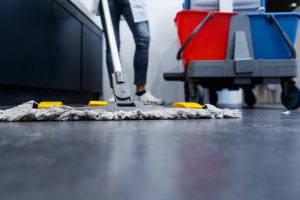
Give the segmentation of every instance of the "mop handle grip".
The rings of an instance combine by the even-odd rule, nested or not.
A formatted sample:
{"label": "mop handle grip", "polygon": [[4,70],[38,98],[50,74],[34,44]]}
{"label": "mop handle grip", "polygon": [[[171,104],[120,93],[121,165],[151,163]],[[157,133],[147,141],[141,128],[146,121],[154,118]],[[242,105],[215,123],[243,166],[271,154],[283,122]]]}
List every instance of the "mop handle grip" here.
{"label": "mop handle grip", "polygon": [[281,34],[289,48],[291,52],[291,57],[292,59],[296,59],[297,56],[295,48],[289,37],[286,33],[282,28],[274,16],[275,15],[270,14],[268,17],[272,24],[273,23],[277,29]]}
{"label": "mop handle grip", "polygon": [[190,42],[196,35],[201,29],[204,25],[214,14],[213,12],[209,12],[202,22],[194,29],[183,44],[179,50],[176,57],[178,61],[179,60],[180,60],[182,56],[182,53],[186,47]]}

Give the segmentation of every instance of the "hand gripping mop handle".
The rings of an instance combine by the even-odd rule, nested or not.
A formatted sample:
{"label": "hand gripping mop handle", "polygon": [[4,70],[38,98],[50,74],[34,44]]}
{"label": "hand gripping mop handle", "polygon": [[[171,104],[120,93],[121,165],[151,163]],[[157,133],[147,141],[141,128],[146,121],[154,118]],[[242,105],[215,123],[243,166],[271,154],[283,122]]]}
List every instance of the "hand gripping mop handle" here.
{"label": "hand gripping mop handle", "polygon": [[113,85],[113,89],[115,100],[119,107],[120,106],[129,106],[133,105],[132,98],[131,100],[130,94],[130,90],[128,85],[125,81],[123,76],[120,58],[119,53],[117,47],[115,34],[113,28],[111,16],[108,3],[108,0],[101,0],[103,16],[104,16],[104,20],[103,25],[105,26],[106,32],[106,36],[108,41],[111,54],[114,72],[112,75]]}

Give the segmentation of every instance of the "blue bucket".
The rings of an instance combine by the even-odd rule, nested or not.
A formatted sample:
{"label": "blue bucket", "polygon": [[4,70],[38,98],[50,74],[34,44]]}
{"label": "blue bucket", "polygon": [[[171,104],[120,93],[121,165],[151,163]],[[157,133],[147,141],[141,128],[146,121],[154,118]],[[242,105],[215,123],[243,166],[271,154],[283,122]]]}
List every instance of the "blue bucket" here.
{"label": "blue bucket", "polygon": [[256,13],[254,14],[248,14],[250,18],[251,27],[253,44],[254,50],[254,59],[289,59],[291,56],[291,52],[284,38],[280,32],[275,26],[268,18],[271,14],[274,16],[281,27],[294,45],[296,39],[299,19],[300,15],[297,13]]}

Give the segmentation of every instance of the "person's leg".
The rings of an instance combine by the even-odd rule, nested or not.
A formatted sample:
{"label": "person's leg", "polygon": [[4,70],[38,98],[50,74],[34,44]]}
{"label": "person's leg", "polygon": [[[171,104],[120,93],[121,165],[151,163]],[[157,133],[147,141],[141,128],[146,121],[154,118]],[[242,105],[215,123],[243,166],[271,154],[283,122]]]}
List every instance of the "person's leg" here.
{"label": "person's leg", "polygon": [[147,78],[147,74],[149,55],[149,46],[150,40],[149,29],[149,25],[148,21],[144,21],[146,22],[142,22],[136,23],[134,28],[135,30],[135,35],[136,51],[134,57],[135,80],[134,84],[135,83],[137,87],[137,92],[145,91],[145,86]]}
{"label": "person's leg", "polygon": [[157,104],[161,105],[165,102],[161,99],[157,98],[148,91],[147,92],[145,87],[146,83],[147,71],[148,66],[149,52],[149,46],[150,40],[149,25],[148,21],[136,23],[134,21],[133,15],[130,4],[128,0],[122,0],[122,14],[125,18],[133,34],[136,46],[136,49],[134,59],[134,64],[135,78],[134,82],[136,86],[136,94],[143,103],[148,104]]}
{"label": "person's leg", "polygon": [[148,62],[149,56],[149,48],[150,38],[149,29],[149,25],[148,21],[141,22],[137,23],[135,23],[129,1],[125,0],[122,4],[122,14],[125,18],[133,34],[136,46],[136,49],[134,57],[134,72],[135,74],[134,83],[136,86],[137,93],[145,91],[145,87],[147,75]]}
{"label": "person's leg", "polygon": [[[113,26],[116,39],[117,43],[118,50],[120,51],[120,33],[119,28],[121,13],[121,9],[120,5],[117,0],[108,0],[110,10],[112,21]],[[112,73],[114,72],[113,67],[112,59],[109,45],[107,37],[107,33],[106,28],[104,22],[103,8],[102,7],[101,0],[99,6],[100,15],[102,23],[105,36],[106,40],[106,60],[109,77],[111,89],[112,87]]]}

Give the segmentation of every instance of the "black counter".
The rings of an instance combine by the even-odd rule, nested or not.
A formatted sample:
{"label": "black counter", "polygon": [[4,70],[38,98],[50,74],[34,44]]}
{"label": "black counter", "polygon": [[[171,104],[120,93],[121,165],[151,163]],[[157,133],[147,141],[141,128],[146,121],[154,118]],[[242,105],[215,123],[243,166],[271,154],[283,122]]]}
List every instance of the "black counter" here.
{"label": "black counter", "polygon": [[98,98],[102,93],[102,31],[96,24],[71,2],[67,0],[6,0],[0,2],[0,20],[1,24],[0,41],[0,102],[2,105],[20,103],[27,100],[34,99],[38,101],[47,100],[61,100],[70,103],[84,103],[91,99]]}

